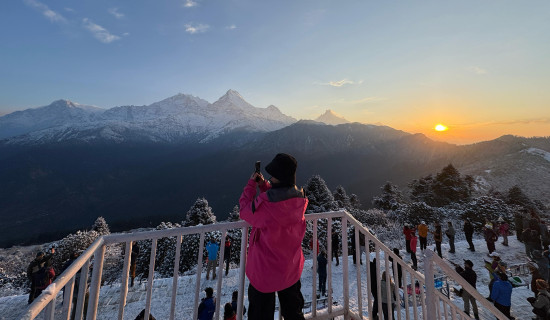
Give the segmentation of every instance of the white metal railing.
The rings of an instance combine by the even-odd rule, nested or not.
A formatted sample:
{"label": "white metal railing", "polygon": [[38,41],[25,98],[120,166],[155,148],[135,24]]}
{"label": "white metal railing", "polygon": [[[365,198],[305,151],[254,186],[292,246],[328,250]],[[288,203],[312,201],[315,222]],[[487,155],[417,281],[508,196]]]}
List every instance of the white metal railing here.
{"label": "white metal railing", "polygon": [[[430,250],[426,251],[424,266],[425,275],[416,271],[390,250],[365,227],[345,211],[307,214],[305,219],[312,224],[313,277],[311,291],[311,312],[306,315],[306,319],[330,319],[340,317],[347,319],[372,319],[373,312],[378,308],[378,318],[383,320],[381,279],[382,271],[386,271],[386,301],[392,301],[392,294],[395,298],[395,312],[388,312],[389,319],[405,320],[452,319],[470,319],[457,305],[435,288],[434,275],[436,269],[443,272],[459,284],[467,291],[491,314],[502,320],[507,318],[501,313],[443,261]],[[99,312],[98,305],[105,252],[108,245],[125,244],[125,253],[121,277],[118,319],[123,320],[128,290],[129,267],[133,241],[151,240],[151,251],[146,289],[145,314],[144,319],[148,319],[151,310],[157,240],[168,237],[176,237],[176,249],[174,263],[169,320],[175,319],[182,237],[193,234],[200,234],[199,249],[197,258],[193,313],[193,318],[197,320],[205,234],[214,231],[221,231],[221,244],[225,243],[228,230],[240,229],[242,234],[241,238],[237,319],[241,320],[245,290],[245,269],[249,224],[244,221],[199,226],[121,234],[113,234],[100,237],[30,305],[21,319],[28,320],[34,319],[41,313],[44,320],[71,319],[71,310],[75,308],[75,320],[81,320],[85,311],[87,320],[95,320]],[[329,293],[326,310],[317,311],[317,259],[318,221],[326,221],[326,239],[320,239],[327,244],[327,261],[332,261],[332,231],[334,220],[341,220],[342,277],[343,306],[333,306],[333,296]],[[354,229],[353,242],[355,246],[357,299],[354,306],[350,306],[350,287],[348,255],[348,225]],[[216,301],[220,301],[222,288],[224,252],[222,244],[219,254],[220,263],[217,268]],[[372,293],[371,268],[370,259],[372,247],[376,260],[376,300]],[[331,293],[334,281],[331,263],[327,263],[327,292]],[[62,311],[56,313],[55,309],[57,293],[65,287]],[[80,271],[79,289],[76,306],[72,305],[75,276]],[[84,308],[88,276],[92,264],[92,276],[89,285],[89,299],[86,311]],[[364,268],[359,263],[361,256],[361,241],[364,236],[364,250],[367,258]],[[215,319],[220,319],[220,303],[216,303]],[[402,271],[402,280],[399,284],[398,265]],[[392,293],[390,284],[392,280],[396,282]],[[366,276],[366,289],[363,285],[362,276]]]}

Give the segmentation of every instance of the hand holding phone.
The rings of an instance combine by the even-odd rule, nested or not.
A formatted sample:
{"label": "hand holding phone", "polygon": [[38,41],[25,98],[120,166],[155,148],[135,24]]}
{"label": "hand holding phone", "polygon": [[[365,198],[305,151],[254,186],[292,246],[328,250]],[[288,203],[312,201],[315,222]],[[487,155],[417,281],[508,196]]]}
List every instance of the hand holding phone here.
{"label": "hand holding phone", "polygon": [[[256,161],[255,166],[255,173],[256,173],[260,174],[261,172],[260,167],[261,165],[261,161]],[[258,175],[255,180],[257,181],[255,182],[259,182],[261,178]]]}

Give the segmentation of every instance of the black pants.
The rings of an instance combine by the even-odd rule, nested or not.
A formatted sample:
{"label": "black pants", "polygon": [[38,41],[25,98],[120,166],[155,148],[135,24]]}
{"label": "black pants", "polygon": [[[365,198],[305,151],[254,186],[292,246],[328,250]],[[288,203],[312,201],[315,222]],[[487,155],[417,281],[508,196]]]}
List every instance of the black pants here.
{"label": "black pants", "polygon": [[436,245],[436,249],[438,256],[442,258],[441,246],[441,242],[437,241],[435,243]]}
{"label": "black pants", "polygon": [[[285,320],[303,320],[304,316],[302,310],[304,306],[304,299],[300,290],[301,288],[301,283],[300,280],[293,285],[283,290],[277,292],[280,304],[280,311]],[[249,304],[248,319],[253,320],[262,320],[267,319],[271,320],[274,318],[275,304],[275,292],[267,293],[262,293],[256,289],[250,284],[248,288],[248,296]]]}
{"label": "black pants", "polygon": [[225,271],[226,276],[228,275],[230,263],[230,259],[228,258],[225,259],[226,265],[226,273]]}
{"label": "black pants", "polygon": [[500,304],[496,302],[494,302],[495,307],[499,310],[506,316],[510,319],[511,315],[510,316],[510,311],[511,307],[509,306],[505,306]]}
{"label": "black pants", "polygon": [[411,252],[410,245],[410,240],[406,240],[406,252],[409,253]]}
{"label": "black pants", "polygon": [[338,248],[338,247],[333,245],[332,252],[332,258],[335,258],[336,259],[336,263],[337,267],[339,265]]}
{"label": "black pants", "polygon": [[421,250],[425,250],[427,247],[427,237],[419,237],[420,243],[420,248]]}
{"label": "black pants", "polygon": [[473,235],[466,234],[466,239],[470,247],[469,249],[473,251],[475,251],[475,248],[472,240],[473,236]]}
{"label": "black pants", "polygon": [[411,259],[413,263],[413,267],[416,271],[417,267],[417,260],[416,253],[411,251]]}
{"label": "black pants", "polygon": [[324,274],[319,273],[319,289],[323,295],[326,293],[326,283],[327,277],[326,273]]}

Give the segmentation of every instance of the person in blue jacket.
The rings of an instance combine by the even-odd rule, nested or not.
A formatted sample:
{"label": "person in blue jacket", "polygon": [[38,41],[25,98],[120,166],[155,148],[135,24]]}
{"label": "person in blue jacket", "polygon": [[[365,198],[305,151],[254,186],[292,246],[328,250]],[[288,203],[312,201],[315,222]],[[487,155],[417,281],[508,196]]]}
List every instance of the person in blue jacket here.
{"label": "person in blue jacket", "polygon": [[210,240],[206,247],[206,249],[208,253],[208,257],[206,273],[206,280],[209,280],[210,271],[213,270],[213,280],[216,279],[217,255],[218,257],[219,246],[214,240]]}
{"label": "person in blue jacket", "polygon": [[492,288],[491,297],[494,303],[495,307],[501,311],[505,315],[510,319],[511,315],[510,314],[511,303],[512,287],[511,283],[508,281],[508,277],[505,273],[501,272],[497,272],[494,276],[495,281]]}
{"label": "person in blue jacket", "polygon": [[211,287],[207,287],[204,291],[206,292],[206,297],[202,299],[201,303],[199,304],[198,311],[198,320],[212,320],[215,312],[216,302],[214,297],[213,296],[213,290]]}

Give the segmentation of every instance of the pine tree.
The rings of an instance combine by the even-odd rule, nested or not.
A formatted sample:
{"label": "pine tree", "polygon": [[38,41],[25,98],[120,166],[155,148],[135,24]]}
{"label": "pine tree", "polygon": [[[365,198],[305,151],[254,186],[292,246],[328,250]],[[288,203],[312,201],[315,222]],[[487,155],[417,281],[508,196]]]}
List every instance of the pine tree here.
{"label": "pine tree", "polygon": [[530,211],[531,209],[535,209],[536,207],[533,202],[523,191],[517,184],[509,189],[505,198],[506,203],[512,205],[516,205],[521,207],[525,209],[525,211]]}
{"label": "pine tree", "polygon": [[91,229],[97,232],[101,235],[106,235],[110,234],[110,231],[108,225],[105,220],[102,216],[99,216],[95,221]]}
{"label": "pine tree", "polygon": [[205,225],[212,224],[216,222],[216,218],[213,212],[211,207],[209,207],[208,202],[205,198],[198,198],[188,212],[187,212],[185,221],[183,222],[183,226],[188,227],[188,226]]}
{"label": "pine tree", "polygon": [[437,174],[434,182],[433,189],[435,195],[436,205],[443,206],[453,202],[455,203],[469,200],[471,193],[471,186],[473,183],[469,178],[470,183],[461,178],[460,174],[456,168],[451,164],[447,165],[441,172]]}
{"label": "pine tree", "polygon": [[307,213],[317,213],[324,212],[333,211],[338,209],[338,205],[334,198],[334,197],[327,186],[325,181],[318,175],[315,175],[308,180],[305,190],[309,202],[307,210]]}
{"label": "pine tree", "polygon": [[500,199],[489,196],[483,196],[476,198],[467,204],[462,216],[463,219],[467,218],[471,220],[476,230],[481,231],[485,221],[497,221],[499,217],[500,217],[512,224],[514,219],[513,214],[513,209],[503,201]]}
{"label": "pine tree", "polygon": [[333,193],[334,200],[336,201],[338,208],[343,209],[350,211],[352,208],[351,204],[350,199],[345,190],[341,185],[338,185]]}
{"label": "pine tree", "polygon": [[360,209],[361,205],[361,203],[358,196],[355,194],[351,194],[349,197],[350,201],[350,205],[352,209]]}
{"label": "pine tree", "polygon": [[372,203],[374,206],[376,208],[388,211],[391,210],[397,210],[403,202],[403,197],[401,192],[397,186],[388,181],[385,185],[380,188],[382,191],[382,195],[373,197]]}
{"label": "pine tree", "polygon": [[[157,244],[156,258],[155,266],[156,266],[155,270],[159,272],[162,276],[166,277],[170,277],[173,275],[173,271],[175,258],[175,252],[177,241],[177,237],[167,237],[158,239]],[[163,222],[158,226],[157,226],[156,230],[163,230],[177,228],[181,227],[178,223],[173,224],[169,222]]]}
{"label": "pine tree", "polygon": [[232,210],[229,214],[228,216],[228,220],[227,221],[231,222],[235,222],[240,220],[240,210],[239,205],[235,205]]}

